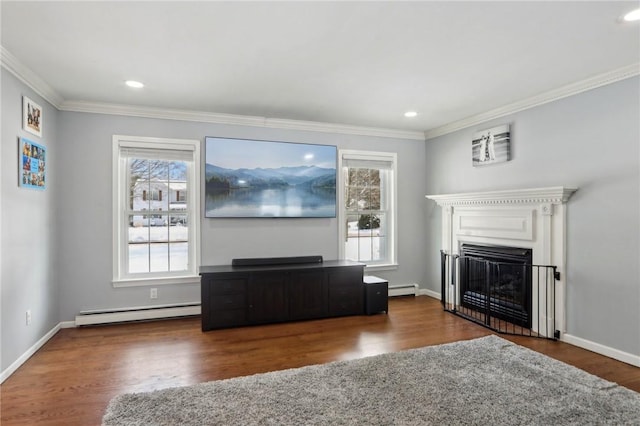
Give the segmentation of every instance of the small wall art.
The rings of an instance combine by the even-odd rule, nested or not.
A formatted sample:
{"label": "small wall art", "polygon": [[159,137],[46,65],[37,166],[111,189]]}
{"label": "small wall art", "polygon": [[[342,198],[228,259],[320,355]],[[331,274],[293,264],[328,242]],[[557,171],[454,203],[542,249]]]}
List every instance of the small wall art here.
{"label": "small wall art", "polygon": [[22,187],[44,190],[46,186],[46,147],[24,138],[20,138],[19,155],[19,185]]}
{"label": "small wall art", "polygon": [[42,107],[34,102],[26,96],[23,96],[23,129],[37,136],[42,137]]}
{"label": "small wall art", "polygon": [[510,160],[510,125],[507,124],[480,131],[473,134],[472,145],[472,163],[474,167],[498,163],[505,162]]}

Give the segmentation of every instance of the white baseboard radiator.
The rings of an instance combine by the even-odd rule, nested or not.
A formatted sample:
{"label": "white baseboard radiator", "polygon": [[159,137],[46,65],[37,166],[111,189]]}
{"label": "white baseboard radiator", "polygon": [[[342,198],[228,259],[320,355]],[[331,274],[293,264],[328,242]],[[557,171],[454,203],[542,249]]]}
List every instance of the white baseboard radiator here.
{"label": "white baseboard radiator", "polygon": [[75,325],[79,326],[103,324],[123,322],[151,320],[155,319],[170,318],[200,315],[201,311],[200,302],[170,305],[162,305],[143,307],[135,307],[107,310],[101,310],[81,311],[75,318]]}
{"label": "white baseboard radiator", "polygon": [[418,295],[419,289],[418,284],[402,284],[392,285],[390,284],[388,288],[388,293],[389,297],[398,296],[407,296],[411,295],[415,296]]}

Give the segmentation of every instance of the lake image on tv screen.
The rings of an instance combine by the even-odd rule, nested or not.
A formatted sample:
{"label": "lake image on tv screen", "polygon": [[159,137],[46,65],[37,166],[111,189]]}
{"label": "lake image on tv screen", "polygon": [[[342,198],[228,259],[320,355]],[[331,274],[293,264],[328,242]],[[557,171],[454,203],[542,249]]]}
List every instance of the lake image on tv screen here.
{"label": "lake image on tv screen", "polygon": [[206,137],[205,192],[205,217],[336,217],[336,147],[332,146]]}

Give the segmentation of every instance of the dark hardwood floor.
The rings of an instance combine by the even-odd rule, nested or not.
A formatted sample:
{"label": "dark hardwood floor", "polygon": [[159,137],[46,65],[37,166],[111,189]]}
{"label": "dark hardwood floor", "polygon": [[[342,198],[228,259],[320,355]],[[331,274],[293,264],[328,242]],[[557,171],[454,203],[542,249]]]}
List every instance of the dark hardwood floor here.
{"label": "dark hardwood floor", "polygon": [[[383,353],[480,337],[490,334],[489,330],[443,311],[437,300],[425,296],[390,299],[388,315],[359,316],[201,332],[199,317],[140,323],[65,329],[58,333],[1,386],[1,425],[99,425],[104,411],[110,399],[120,393],[145,391],[302,366],[363,357]],[[606,379],[640,392],[640,369],[564,343],[531,338],[502,336],[517,343],[578,367]]]}

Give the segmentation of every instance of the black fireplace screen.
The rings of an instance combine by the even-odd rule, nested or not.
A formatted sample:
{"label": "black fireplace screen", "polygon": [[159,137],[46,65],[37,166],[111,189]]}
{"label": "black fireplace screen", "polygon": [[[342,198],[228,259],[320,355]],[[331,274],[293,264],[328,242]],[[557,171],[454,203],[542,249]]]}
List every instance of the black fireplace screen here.
{"label": "black fireplace screen", "polygon": [[512,247],[498,247],[463,244],[460,247],[460,255],[448,255],[442,251],[442,303],[446,310],[503,333],[552,338],[558,338],[555,326],[555,282],[558,277],[555,266],[532,265],[532,250]]}

